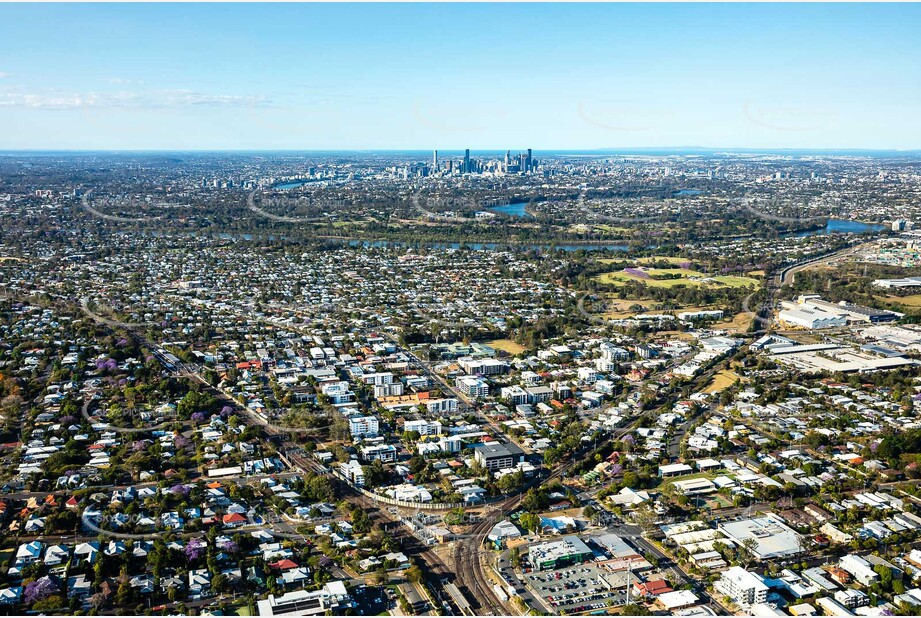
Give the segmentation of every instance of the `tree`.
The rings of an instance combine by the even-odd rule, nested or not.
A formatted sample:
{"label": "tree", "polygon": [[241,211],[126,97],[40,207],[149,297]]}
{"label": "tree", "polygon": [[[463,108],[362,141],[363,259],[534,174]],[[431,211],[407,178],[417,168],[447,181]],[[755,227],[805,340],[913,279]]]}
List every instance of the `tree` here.
{"label": "tree", "polygon": [[755,552],[758,546],[758,540],[750,537],[743,540],[741,544],[740,561],[745,568],[757,557]]}
{"label": "tree", "polygon": [[405,571],[405,575],[408,580],[413,583],[418,584],[422,583],[423,579],[423,573],[421,569],[418,565],[412,565]]}
{"label": "tree", "polygon": [[119,585],[116,594],[116,604],[121,607],[125,607],[130,604],[132,596],[132,589],[128,581],[122,581]]}
{"label": "tree", "polygon": [[524,483],[524,474],[520,470],[511,474],[505,474],[499,479],[497,484],[500,490],[504,494],[508,494],[518,490]]}
{"label": "tree", "polygon": [[522,527],[531,532],[538,532],[540,525],[540,518],[538,515],[531,513],[523,513],[520,517],[519,522]]}
{"label": "tree", "polygon": [[627,616],[648,616],[652,615],[651,611],[644,605],[642,605],[635,603],[629,603],[623,607],[621,614]]}

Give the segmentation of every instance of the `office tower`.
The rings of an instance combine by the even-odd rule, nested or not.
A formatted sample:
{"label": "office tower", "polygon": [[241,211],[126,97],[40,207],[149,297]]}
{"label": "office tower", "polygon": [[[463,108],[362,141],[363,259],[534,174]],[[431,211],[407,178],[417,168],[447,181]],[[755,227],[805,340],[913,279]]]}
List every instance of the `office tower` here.
{"label": "office tower", "polygon": [[466,174],[470,172],[470,157],[469,153],[470,153],[469,149],[465,149],[462,173]]}
{"label": "office tower", "polygon": [[527,153],[525,171],[529,173],[533,171],[532,149],[528,148]]}
{"label": "office tower", "polygon": [[433,152],[433,170],[438,170],[438,153],[436,148]]}

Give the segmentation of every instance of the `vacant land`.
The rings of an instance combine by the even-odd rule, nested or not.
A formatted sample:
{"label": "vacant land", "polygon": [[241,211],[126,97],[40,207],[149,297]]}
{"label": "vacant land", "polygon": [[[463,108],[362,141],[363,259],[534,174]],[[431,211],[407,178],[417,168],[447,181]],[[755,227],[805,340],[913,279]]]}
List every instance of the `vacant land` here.
{"label": "vacant land", "polygon": [[504,351],[514,356],[520,354],[526,350],[525,347],[509,339],[499,339],[486,342],[487,345],[495,349]]}
{"label": "vacant land", "polygon": [[740,312],[733,317],[732,320],[718,322],[713,324],[713,329],[720,329],[733,330],[737,332],[745,332],[749,330],[754,319],[751,314],[744,312]]}
{"label": "vacant land", "polygon": [[705,388],[703,392],[708,393],[717,393],[722,391],[729,387],[740,378],[735,372],[728,370],[720,370],[714,377],[711,383]]}

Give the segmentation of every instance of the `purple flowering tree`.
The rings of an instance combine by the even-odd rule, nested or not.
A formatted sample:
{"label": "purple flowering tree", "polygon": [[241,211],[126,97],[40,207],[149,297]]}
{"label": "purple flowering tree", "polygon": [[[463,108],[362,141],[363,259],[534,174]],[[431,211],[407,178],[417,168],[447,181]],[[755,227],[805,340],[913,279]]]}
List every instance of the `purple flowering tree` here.
{"label": "purple flowering tree", "polygon": [[206,542],[200,538],[192,538],[185,547],[183,551],[189,562],[197,561],[205,553],[207,546]]}
{"label": "purple flowering tree", "polygon": [[25,603],[30,604],[48,597],[59,592],[59,588],[56,582],[48,576],[44,576],[26,585],[23,591],[23,599]]}
{"label": "purple flowering tree", "polygon": [[649,279],[650,277],[647,272],[637,268],[625,268],[623,272],[629,275],[632,275],[638,278],[643,279]]}
{"label": "purple flowering tree", "polygon": [[234,541],[229,539],[224,541],[220,544],[220,548],[224,551],[228,553],[236,553],[240,550],[238,544]]}

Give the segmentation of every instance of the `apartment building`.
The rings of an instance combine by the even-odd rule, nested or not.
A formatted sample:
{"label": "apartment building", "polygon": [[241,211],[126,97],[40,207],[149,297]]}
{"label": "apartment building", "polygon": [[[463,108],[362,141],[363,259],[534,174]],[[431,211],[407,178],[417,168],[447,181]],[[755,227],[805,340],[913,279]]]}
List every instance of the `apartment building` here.
{"label": "apartment building", "polygon": [[714,584],[715,589],[729,597],[735,603],[744,608],[748,608],[758,603],[765,603],[767,599],[768,587],[761,577],[738,566],[733,566],[726,570],[720,579]]}
{"label": "apartment building", "polygon": [[353,439],[358,439],[368,437],[375,437],[379,434],[380,428],[380,424],[378,418],[374,416],[356,416],[348,419],[350,432]]}

